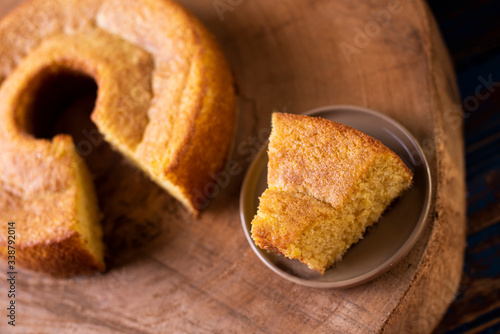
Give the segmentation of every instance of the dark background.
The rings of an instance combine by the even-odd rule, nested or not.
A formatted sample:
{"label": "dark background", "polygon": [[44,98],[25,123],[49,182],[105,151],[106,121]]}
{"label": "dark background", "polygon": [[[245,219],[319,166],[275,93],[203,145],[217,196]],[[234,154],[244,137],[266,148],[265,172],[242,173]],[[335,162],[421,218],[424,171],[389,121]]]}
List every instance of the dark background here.
{"label": "dark background", "polygon": [[445,1],[427,0],[439,24],[443,37],[454,62],[465,115],[464,129],[467,177],[468,227],[467,246],[461,284],[455,299],[435,333],[500,333],[500,0],[449,0]]}

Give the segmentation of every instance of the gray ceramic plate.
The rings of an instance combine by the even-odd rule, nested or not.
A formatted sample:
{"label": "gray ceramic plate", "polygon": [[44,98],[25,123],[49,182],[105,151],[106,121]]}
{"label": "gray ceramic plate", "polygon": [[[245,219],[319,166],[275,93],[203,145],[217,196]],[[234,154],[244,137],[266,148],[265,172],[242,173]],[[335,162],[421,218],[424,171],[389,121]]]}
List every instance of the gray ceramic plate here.
{"label": "gray ceramic plate", "polygon": [[282,256],[261,249],[256,246],[250,236],[251,222],[258,209],[259,197],[267,187],[267,145],[259,152],[248,171],[243,184],[240,201],[240,211],[243,228],[249,243],[260,259],[273,271],[286,279],[296,283],[312,287],[329,288],[351,287],[366,282],[375,278],[388,270],[406,255],[417,240],[423,230],[428,214],[431,197],[431,179],[428,165],[422,150],[414,137],[401,125],[383,114],[364,108],[352,106],[330,106],[313,110],[305,114],[312,116],[318,116],[351,126],[379,140],[392,150],[397,153],[414,173],[414,183],[411,189],[407,191],[390,206],[378,223],[369,229],[362,240],[350,248],[341,261],[322,275],[309,269],[297,260],[290,260]]}

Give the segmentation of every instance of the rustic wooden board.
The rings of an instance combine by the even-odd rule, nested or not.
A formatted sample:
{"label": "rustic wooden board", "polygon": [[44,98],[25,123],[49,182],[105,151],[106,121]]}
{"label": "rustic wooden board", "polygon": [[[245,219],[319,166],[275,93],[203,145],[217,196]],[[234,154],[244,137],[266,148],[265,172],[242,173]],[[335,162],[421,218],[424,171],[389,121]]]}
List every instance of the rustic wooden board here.
{"label": "rustic wooden board", "polygon": [[[429,0],[454,62],[465,111],[468,112],[464,127],[464,133],[466,146],[467,214],[467,245],[461,282],[457,296],[438,327],[435,333],[498,333],[500,329],[500,268],[497,264],[500,256],[500,92],[498,85],[500,74],[500,21],[496,18],[500,17],[500,2],[454,1],[445,4],[438,0]],[[464,105],[479,96],[484,96],[476,106]],[[484,85],[480,80],[487,77],[494,78],[493,83]],[[467,37],[462,32],[467,30]]]}
{"label": "rustic wooden board", "polygon": [[[235,72],[240,94],[240,122],[233,158],[241,168],[198,220],[193,218],[171,198],[104,144],[97,146],[87,159],[94,174],[104,218],[105,240],[108,247],[108,271],[102,275],[61,280],[27,271],[19,271],[16,330],[27,333],[64,332],[139,333],[178,332],[223,332],[410,333],[430,332],[438,322],[455,293],[460,277],[463,254],[465,215],[461,118],[454,107],[458,98],[453,71],[433,19],[422,1],[296,1],[184,0],[184,4],[212,30],[219,39]],[[356,288],[339,290],[319,290],[288,283],[268,270],[253,253],[244,237],[239,218],[239,192],[245,169],[269,132],[270,115],[273,109],[296,113],[329,104],[355,104],[381,111],[401,122],[420,140],[429,158],[435,189],[431,218],[424,235],[406,258],[379,279]],[[88,139],[78,136],[83,126],[91,127],[83,110],[74,114],[71,129],[62,121],[63,131],[74,133],[77,142]],[[0,332],[11,332],[4,319],[0,323]],[[8,1],[0,7],[5,12],[15,1]],[[0,291],[7,291],[6,282],[1,280]]]}

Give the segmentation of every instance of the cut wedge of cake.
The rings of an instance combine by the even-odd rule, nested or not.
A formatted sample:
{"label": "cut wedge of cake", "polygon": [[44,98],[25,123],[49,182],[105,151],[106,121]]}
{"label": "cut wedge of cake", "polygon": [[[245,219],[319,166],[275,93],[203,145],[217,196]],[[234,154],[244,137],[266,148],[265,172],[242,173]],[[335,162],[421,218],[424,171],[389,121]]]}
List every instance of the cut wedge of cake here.
{"label": "cut wedge of cake", "polygon": [[291,259],[298,259],[310,268],[323,273],[344,255],[347,250],[362,237],[367,227],[377,222],[389,204],[411,185],[413,174],[396,154],[377,140],[350,127],[321,118],[281,113],[273,113],[272,130],[268,151],[269,158],[268,171],[268,188],[260,198],[259,210],[252,222],[252,237],[256,245],[263,249],[280,253]]}

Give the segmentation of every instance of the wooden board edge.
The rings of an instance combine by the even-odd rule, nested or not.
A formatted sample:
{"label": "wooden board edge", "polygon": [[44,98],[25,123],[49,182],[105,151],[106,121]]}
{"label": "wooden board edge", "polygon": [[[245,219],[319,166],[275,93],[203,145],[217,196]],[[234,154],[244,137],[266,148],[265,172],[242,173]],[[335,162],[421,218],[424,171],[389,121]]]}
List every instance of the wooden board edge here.
{"label": "wooden board edge", "polygon": [[466,225],[466,187],[465,183],[464,146],[462,131],[463,118],[456,81],[451,59],[442,39],[436,22],[426,3],[422,1],[415,4],[427,21],[427,27],[422,27],[430,44],[424,45],[429,65],[429,87],[432,96],[431,105],[435,132],[433,136],[435,161],[437,173],[432,177],[435,183],[434,202],[431,219],[431,232],[425,252],[407,289],[397,305],[380,328],[379,333],[431,333],[436,327],[449,306],[454,299],[460,282],[464,257]]}

